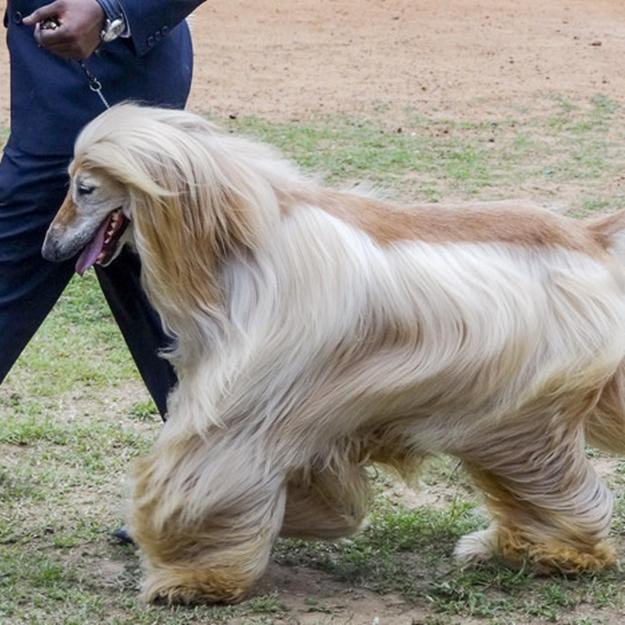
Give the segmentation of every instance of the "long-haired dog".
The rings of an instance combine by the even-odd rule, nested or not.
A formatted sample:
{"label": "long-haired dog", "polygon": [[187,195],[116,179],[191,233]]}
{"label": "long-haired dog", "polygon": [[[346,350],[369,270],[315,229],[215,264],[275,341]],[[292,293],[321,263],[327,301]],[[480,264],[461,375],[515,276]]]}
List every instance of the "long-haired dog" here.
{"label": "long-haired dog", "polygon": [[581,222],[522,204],[424,205],[406,208],[319,186],[264,145],[223,132],[191,113],[121,105],[90,123],[77,140],[68,197],[50,228],[42,251],[48,260],[68,259],[82,250],[77,269],[111,261],[124,240],[131,241],[141,258],[145,288],[176,343],[170,354],[180,380],[170,399],[168,420],[152,453],[137,466],[131,519],[132,533],[146,558],[145,598],[173,601],[239,600],[266,569],[273,541],[280,535],[333,538],[356,532],[367,511],[369,492],[367,465],[379,462],[410,478],[429,453],[456,455],[482,491],[492,518],[489,529],[461,538],[455,553],[462,562],[481,561],[497,554],[513,565],[530,559],[542,570],[572,572],[599,569],[613,562],[614,552],[607,540],[613,499],[585,457],[585,442],[613,452],[625,452],[625,213]]}

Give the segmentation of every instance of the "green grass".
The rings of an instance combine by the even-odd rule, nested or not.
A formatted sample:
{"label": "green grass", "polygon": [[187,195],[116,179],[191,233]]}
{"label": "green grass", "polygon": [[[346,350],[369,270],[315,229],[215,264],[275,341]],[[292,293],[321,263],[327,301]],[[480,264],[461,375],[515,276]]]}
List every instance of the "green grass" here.
{"label": "green grass", "polygon": [[[159,419],[104,302],[93,274],[73,281],[0,390],[0,625],[176,625],[213,623],[260,624],[371,623],[376,618],[426,625],[540,625],[553,622],[568,625],[615,625],[623,622],[625,573],[617,569],[594,576],[539,578],[528,570],[511,571],[495,564],[471,571],[457,571],[451,558],[454,542],[465,533],[484,526],[483,515],[466,479],[451,460],[434,460],[422,480],[435,503],[417,507],[399,491],[390,476],[378,475],[376,500],[366,530],[351,539],[329,543],[280,540],[275,548],[271,574],[278,580],[263,586],[255,597],[238,606],[171,608],[139,605],[136,597],[141,572],[135,551],[112,543],[108,532],[123,520],[124,478],[136,457],[147,451],[159,430]],[[447,119],[408,112],[390,121],[383,110],[362,118],[323,117],[305,122],[279,123],[253,118],[218,120],[235,131],[256,135],[274,144],[310,172],[322,172],[333,185],[376,185],[407,201],[457,200],[524,196],[582,215],[625,206],[625,197],[618,181],[625,166],[625,136],[620,105],[600,96],[580,101],[554,97],[512,115],[488,119]],[[625,550],[625,461],[609,464],[609,481],[616,495],[613,537],[621,553]],[[607,462],[600,454],[593,454],[594,461]]]}
{"label": "green grass", "polygon": [[563,203],[572,212],[585,214],[597,207],[619,208],[625,206],[625,194],[617,185],[625,158],[625,130],[619,122],[622,111],[620,105],[601,96],[579,103],[558,99],[544,103],[542,108],[522,116],[473,121],[433,118],[409,112],[393,123],[375,116],[370,118],[324,117],[305,123],[272,123],[256,118],[241,118],[228,123],[232,130],[260,137],[277,146],[308,170],[323,173],[330,182],[355,184],[370,183],[393,191],[405,200],[438,201],[442,199],[533,197],[538,201]]}

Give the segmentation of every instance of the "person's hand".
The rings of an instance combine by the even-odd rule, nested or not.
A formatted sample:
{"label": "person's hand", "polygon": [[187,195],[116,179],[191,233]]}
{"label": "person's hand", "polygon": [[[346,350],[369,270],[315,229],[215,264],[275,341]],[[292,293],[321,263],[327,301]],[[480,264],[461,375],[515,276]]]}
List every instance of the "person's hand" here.
{"label": "person's hand", "polygon": [[[95,0],[57,0],[31,13],[22,21],[26,26],[35,26],[34,37],[39,45],[54,54],[67,59],[83,60],[89,57],[101,43],[100,34],[105,24],[105,14],[99,3]],[[57,26],[50,28],[41,27],[48,20]]]}

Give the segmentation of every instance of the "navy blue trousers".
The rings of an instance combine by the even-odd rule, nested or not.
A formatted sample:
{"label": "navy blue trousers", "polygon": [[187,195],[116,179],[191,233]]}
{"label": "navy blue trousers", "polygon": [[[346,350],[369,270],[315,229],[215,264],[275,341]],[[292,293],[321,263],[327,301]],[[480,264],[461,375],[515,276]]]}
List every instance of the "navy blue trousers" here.
{"label": "navy blue trousers", "polygon": [[[0,163],[0,383],[4,380],[15,361],[57,301],[73,274],[74,261],[56,264],[45,261],[41,255],[41,246],[48,227],[61,204],[68,188],[67,166],[71,157],[29,155],[7,148]],[[140,264],[137,255],[125,249],[108,268],[96,267],[96,273],[103,292],[141,374],[162,416],[166,414],[166,397],[177,380],[170,365],[157,355],[157,351],[168,343],[157,315],[150,305],[140,285]]]}

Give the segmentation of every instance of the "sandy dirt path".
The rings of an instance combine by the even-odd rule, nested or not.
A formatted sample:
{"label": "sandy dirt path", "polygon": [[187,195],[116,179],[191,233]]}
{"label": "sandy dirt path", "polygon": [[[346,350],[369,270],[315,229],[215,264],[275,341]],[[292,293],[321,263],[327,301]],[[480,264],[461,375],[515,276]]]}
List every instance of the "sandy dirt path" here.
{"label": "sandy dirt path", "polygon": [[[625,4],[619,0],[488,1],[460,0],[414,2],[410,0],[277,0],[208,0],[192,18],[196,49],[196,76],[190,107],[218,115],[256,115],[277,119],[301,119],[319,113],[373,111],[383,105],[400,111],[407,106],[420,111],[466,116],[516,107],[547,91],[571,96],[600,93],[621,101],[625,93],[625,73],[620,70],[625,53]],[[5,124],[8,116],[8,87],[7,56],[4,46],[0,52],[0,118]]]}

